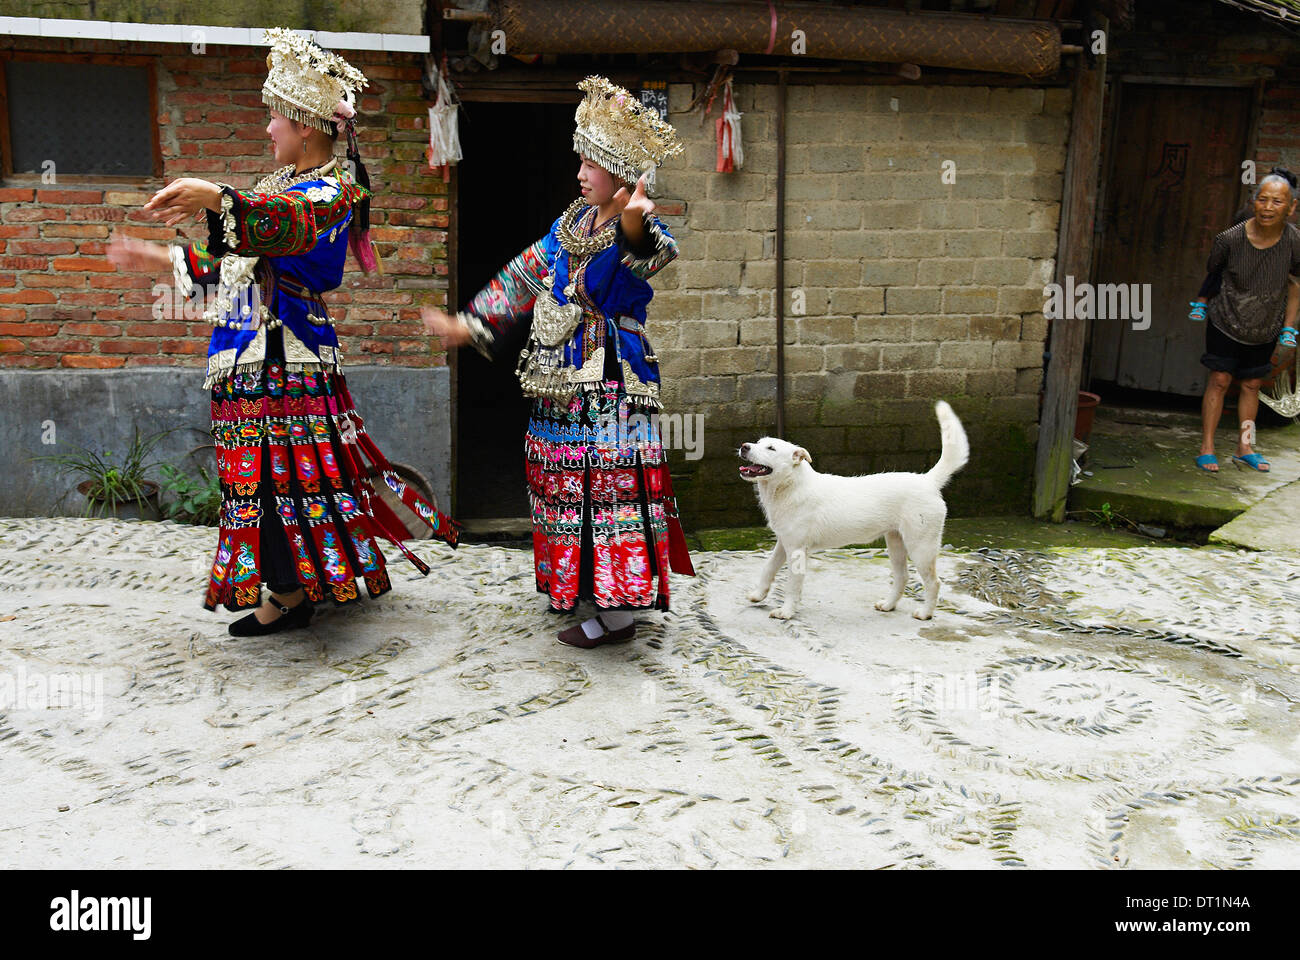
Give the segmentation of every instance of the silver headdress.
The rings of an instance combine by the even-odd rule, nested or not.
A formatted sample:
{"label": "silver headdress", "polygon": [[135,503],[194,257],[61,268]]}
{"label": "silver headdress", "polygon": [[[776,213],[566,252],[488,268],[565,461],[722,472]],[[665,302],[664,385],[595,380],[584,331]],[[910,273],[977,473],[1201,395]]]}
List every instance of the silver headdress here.
{"label": "silver headdress", "polygon": [[684,149],[673,127],[628,91],[599,76],[590,76],[577,85],[588,95],[578,106],[575,117],[574,149],[629,184],[634,184],[645,173],[648,185],[653,185],[656,167],[669,157],[679,154]]}
{"label": "silver headdress", "polygon": [[[270,107],[291,120],[307,124],[328,134],[336,133],[335,120],[348,117],[348,110],[355,110],[356,93],[369,84],[364,75],[340,56],[324,49],[303,35],[284,27],[266,30],[264,40],[272,46],[267,58],[268,76],[262,88],[262,99]],[[340,112],[340,103],[348,108]]]}

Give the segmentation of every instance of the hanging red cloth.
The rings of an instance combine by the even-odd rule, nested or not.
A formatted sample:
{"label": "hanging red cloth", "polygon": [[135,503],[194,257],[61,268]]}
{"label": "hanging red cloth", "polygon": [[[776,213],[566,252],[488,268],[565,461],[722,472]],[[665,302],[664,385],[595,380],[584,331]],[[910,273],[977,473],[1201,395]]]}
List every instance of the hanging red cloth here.
{"label": "hanging red cloth", "polygon": [[716,172],[734,172],[743,166],[743,150],[741,141],[740,118],[742,114],[735,109],[732,85],[732,80],[729,76],[725,83],[722,115],[714,120],[717,142]]}

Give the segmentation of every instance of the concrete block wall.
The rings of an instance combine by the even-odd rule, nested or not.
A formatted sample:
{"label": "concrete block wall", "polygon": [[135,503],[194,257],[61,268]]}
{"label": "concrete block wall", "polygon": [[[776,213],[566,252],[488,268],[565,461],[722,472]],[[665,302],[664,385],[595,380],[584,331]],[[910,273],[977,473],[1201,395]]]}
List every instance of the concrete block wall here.
{"label": "concrete block wall", "polygon": [[[1070,104],[1069,89],[809,84],[787,88],[786,305],[787,437],[811,450],[817,469],[839,473],[929,469],[940,447],[932,403],[947,398],[966,424],[976,454],[950,490],[953,512],[1024,509],[1028,503],[1045,336],[1042,288],[1053,276]],[[713,125],[683,112],[694,92],[688,83],[670,86],[670,117],[687,143],[687,152],[659,172],[659,211],[681,241],[681,258],[656,279],[648,332],[661,360],[668,411],[705,415],[705,457],[694,462],[674,453],[682,508],[697,525],[723,524],[740,510],[758,518],[736,476],[735,447],[775,429],[775,259],[776,85],[749,83],[734,87],[743,132],[744,167],[739,173],[715,174]]]}

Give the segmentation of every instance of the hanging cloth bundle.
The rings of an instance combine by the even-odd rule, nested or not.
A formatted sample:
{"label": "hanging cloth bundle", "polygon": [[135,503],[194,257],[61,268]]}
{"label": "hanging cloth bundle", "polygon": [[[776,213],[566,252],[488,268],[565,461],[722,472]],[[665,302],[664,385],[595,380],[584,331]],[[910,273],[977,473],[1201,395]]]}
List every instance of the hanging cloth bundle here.
{"label": "hanging cloth bundle", "polygon": [[735,109],[731,76],[725,80],[722,116],[715,119],[717,143],[716,172],[734,172],[743,166],[743,152],[740,123],[741,113]]}
{"label": "hanging cloth bundle", "polygon": [[462,154],[458,131],[458,111],[459,103],[447,74],[446,54],[436,75],[435,84],[436,96],[434,105],[429,108],[429,121],[430,143],[428,153],[428,161],[431,169],[442,168],[444,182],[450,179],[449,166],[461,160]]}
{"label": "hanging cloth bundle", "polygon": [[1297,362],[1293,359],[1288,363],[1284,362],[1282,367],[1277,369],[1270,388],[1259,390],[1259,398],[1269,407],[1282,416],[1294,418],[1300,415],[1300,380],[1297,376]]}
{"label": "hanging cloth bundle", "polygon": [[370,237],[370,204],[371,182],[367,171],[361,159],[356,134],[356,111],[345,101],[340,101],[335,114],[335,123],[343,125],[347,139],[347,157],[353,164],[356,182],[365,189],[366,193],[355,209],[353,222],[348,232],[349,247],[355,258],[367,274],[378,272],[383,275],[382,263]]}

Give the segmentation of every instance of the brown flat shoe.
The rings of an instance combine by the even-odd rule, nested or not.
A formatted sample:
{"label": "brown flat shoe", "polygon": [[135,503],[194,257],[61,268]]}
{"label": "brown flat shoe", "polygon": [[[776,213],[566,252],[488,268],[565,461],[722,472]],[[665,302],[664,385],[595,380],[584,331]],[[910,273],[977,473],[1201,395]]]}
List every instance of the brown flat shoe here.
{"label": "brown flat shoe", "polygon": [[605,631],[602,635],[594,639],[587,636],[580,624],[559,632],[558,638],[561,643],[585,649],[591,649],[605,644],[626,642],[632,639],[635,634],[635,623],[616,631],[610,632],[598,613],[595,618]]}

